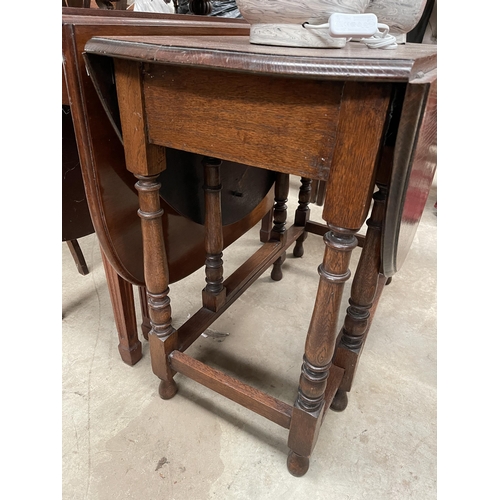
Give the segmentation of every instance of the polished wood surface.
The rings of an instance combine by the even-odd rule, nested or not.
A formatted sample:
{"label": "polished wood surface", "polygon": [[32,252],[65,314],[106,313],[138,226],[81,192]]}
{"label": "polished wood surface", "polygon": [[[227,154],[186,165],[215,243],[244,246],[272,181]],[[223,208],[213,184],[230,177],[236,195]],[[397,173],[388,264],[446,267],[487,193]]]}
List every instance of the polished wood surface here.
{"label": "polished wood surface", "polygon": [[[112,37],[94,37],[85,46],[89,71],[104,57],[113,58],[127,170],[136,175],[143,229],[146,283],[152,318],[151,349],[153,371],[160,379],[160,395],[166,399],[173,397],[178,390],[174,375],[180,372],[289,429],[287,466],[292,475],[305,475],[327,409],[344,410],[368,331],[388,276],[383,267],[384,259],[397,256],[397,237],[387,249],[382,243],[386,232],[400,233],[408,194],[406,180],[411,177],[435,139],[432,91],[436,78],[436,48],[409,44],[392,51],[375,51],[354,43],[339,51],[251,46],[247,37]],[[209,281],[225,293],[221,300],[204,306],[176,331],[171,325],[169,264],[160,230],[162,213],[157,179],[166,166],[161,150],[165,145],[208,156],[211,167],[217,169],[220,161],[242,161],[256,167],[277,171],[273,224],[268,242],[223,282],[220,263]],[[323,236],[325,246],[316,299],[307,334],[296,399],[289,418],[291,405],[272,399],[184,354],[186,349],[271,265],[278,279],[285,250],[297,241],[302,244],[309,227]],[[344,285],[350,278],[350,254],[358,244],[357,233],[368,217],[373,196],[374,202],[360,260],[351,289],[350,303],[340,335],[336,336]],[[207,207],[213,212],[205,248],[208,256],[219,255],[218,177],[215,169],[207,178]],[[324,225],[308,221],[309,186],[312,179],[325,181]],[[295,224],[286,229],[288,178],[290,174],[303,177]],[[223,122],[227,133],[216,137],[207,123]],[[212,84],[224,82],[224,95],[215,96]],[[174,123],[172,109],[184,116]],[[300,142],[301,147],[295,148],[290,137]]]}
{"label": "polished wood surface", "polygon": [[107,36],[105,40],[99,40],[98,34],[91,40],[86,50],[93,53],[159,63],[180,64],[184,66],[190,66],[236,70],[252,73],[278,75],[325,80],[345,80],[389,82],[407,82],[421,79],[429,72],[435,69],[437,50],[436,46],[417,44],[400,45],[396,50],[369,50],[362,44],[353,43],[340,50],[316,49],[270,46],[250,45],[247,37],[244,33],[229,39],[225,36],[214,36],[182,38],[157,36],[137,37],[131,33],[126,38],[118,36]]}

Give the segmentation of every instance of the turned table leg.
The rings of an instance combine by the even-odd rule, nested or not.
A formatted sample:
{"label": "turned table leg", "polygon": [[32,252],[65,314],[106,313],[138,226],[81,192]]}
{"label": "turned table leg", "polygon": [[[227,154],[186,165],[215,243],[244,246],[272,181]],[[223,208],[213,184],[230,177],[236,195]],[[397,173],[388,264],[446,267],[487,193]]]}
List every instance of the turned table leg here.
{"label": "turned table leg", "polygon": [[172,324],[169,291],[169,276],[162,222],[163,210],[160,203],[158,175],[166,169],[165,148],[148,143],[144,109],[144,96],[141,77],[142,67],[139,62],[126,60],[116,60],[114,66],[116,87],[122,127],[123,140],[127,170],[133,173],[138,180],[135,186],[138,192],[139,206],[138,214],[141,220],[144,262],[144,274],[151,325],[149,336],[151,362],[153,373],[160,378],[159,394],[164,400],[173,397],[178,390],[173,377],[174,373],[168,359],[169,354],[178,347],[178,335]]}
{"label": "turned table leg", "polygon": [[[295,225],[304,227],[309,219],[310,213],[309,205],[311,196],[311,187],[312,181],[311,179],[302,177],[298,200],[299,204],[295,213],[295,218],[294,223]],[[305,230],[297,240],[293,252],[294,257],[302,257],[304,253],[303,243],[307,237],[307,233]]]}
{"label": "turned table leg", "polygon": [[291,450],[288,459],[288,468],[291,474],[301,476],[306,473],[309,465],[309,458],[315,445],[322,419],[326,387],[334,349],[336,329],[344,285],[350,276],[349,263],[352,251],[357,245],[354,231],[336,227],[329,225],[330,231],[324,235],[325,251],[323,262],[319,267],[320,280],[315,304],[306,340],[301,377],[300,375],[298,394],[293,411],[288,445]]}
{"label": "turned table leg", "polygon": [[353,280],[349,305],[342,330],[339,335],[333,361],[335,365],[344,368],[344,377],[330,408],[335,411],[341,411],[345,409],[348,402],[347,393],[351,388],[358,363],[379,299],[388,278],[380,274],[380,259],[382,227],[385,210],[386,189],[382,188],[373,195],[374,203],[371,216],[367,221],[368,229],[358,265]]}
{"label": "turned table leg", "polygon": [[206,259],[205,264],[206,286],[202,293],[203,306],[215,312],[224,304],[226,297],[226,290],[223,284],[223,262],[222,258],[223,242],[222,217],[221,206],[221,191],[222,189],[220,171],[222,161],[214,158],[204,157],[203,162],[205,186],[204,184],[205,198],[205,243]]}
{"label": "turned table leg", "polygon": [[143,240],[145,278],[150,315],[151,329],[149,336],[152,368],[154,373],[160,378],[159,394],[164,399],[169,399],[175,395],[177,388],[168,359],[168,355],[177,348],[177,331],[172,327],[170,299],[168,295],[169,276],[161,219],[163,212],[160,205],[159,192],[160,185],[157,181],[158,175],[146,176],[135,175],[139,179],[136,185],[139,196],[139,209],[138,213],[141,219],[141,225]]}
{"label": "turned table leg", "polygon": [[[289,174],[279,173],[278,172],[275,184],[275,202],[273,210],[274,218],[274,225],[271,234],[271,240],[277,240],[285,242],[286,233],[287,206],[289,187]],[[271,278],[275,281],[279,281],[283,278],[282,270],[282,266],[286,259],[286,254],[284,251],[279,258],[273,263],[273,268],[271,274]]]}
{"label": "turned table leg", "polygon": [[[349,263],[352,252],[357,245],[356,234],[363,224],[368,213],[375,182],[376,167],[390,99],[390,88],[383,86],[373,86],[355,82],[347,82],[344,87],[337,131],[337,140],[325,194],[323,217],[331,230],[324,235],[325,251],[323,262],[319,268],[320,279],[314,308],[306,339],[305,350],[297,397],[292,414],[288,444],[291,451],[287,462],[289,473],[300,476],[306,473],[309,465],[309,459],[317,439],[325,409],[325,391],[333,386],[328,386],[330,368],[344,369],[344,365],[338,365],[334,356],[337,324],[344,285],[350,276]],[[342,377],[340,386],[343,390],[346,385]]]}

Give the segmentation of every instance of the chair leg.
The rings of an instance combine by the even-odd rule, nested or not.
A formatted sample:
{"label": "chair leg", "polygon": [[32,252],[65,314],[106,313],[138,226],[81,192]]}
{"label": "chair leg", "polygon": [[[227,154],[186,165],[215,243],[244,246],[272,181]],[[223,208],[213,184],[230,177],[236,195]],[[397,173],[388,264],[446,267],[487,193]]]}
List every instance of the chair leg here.
{"label": "chair leg", "polygon": [[261,242],[264,243],[268,242],[270,239],[272,229],[273,225],[273,212],[271,209],[263,218],[261,222],[260,239]]}
{"label": "chair leg", "polygon": [[69,240],[66,242],[77,267],[78,272],[82,275],[86,275],[90,273],[89,272],[86,262],[80,247],[77,240],[76,239],[72,240]]}
{"label": "chair leg", "polygon": [[131,366],[138,362],[142,356],[142,345],[138,338],[137,329],[137,325],[133,294],[133,288],[131,284],[119,276],[109,263],[103,252],[101,253],[113,310],[115,322],[119,338],[119,343],[118,347],[121,358],[127,364]]}

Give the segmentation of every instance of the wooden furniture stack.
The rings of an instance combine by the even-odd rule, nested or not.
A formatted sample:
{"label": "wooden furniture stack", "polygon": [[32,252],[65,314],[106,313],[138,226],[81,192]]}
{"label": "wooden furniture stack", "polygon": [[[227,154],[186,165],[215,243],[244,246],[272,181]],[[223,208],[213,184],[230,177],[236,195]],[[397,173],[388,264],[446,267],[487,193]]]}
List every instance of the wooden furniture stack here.
{"label": "wooden furniture stack", "polygon": [[[185,36],[215,34],[229,35],[247,33],[249,28],[243,21],[189,16],[142,13],[132,13],[127,11],[73,8],[62,8],[63,70],[63,103],[71,114],[65,115],[68,128],[75,140],[62,142],[75,165],[81,164],[85,191],[80,183],[79,199],[88,202],[92,224],[86,212],[89,231],[78,236],[89,234],[95,229],[99,240],[119,338],[119,352],[124,362],[133,366],[141,357],[142,347],[138,337],[132,286],[137,285],[140,290],[143,334],[146,339],[151,328],[144,287],[142,247],[140,240],[140,223],[137,217],[137,196],[132,175],[126,172],[123,147],[120,138],[102,106],[85,68],[82,56],[85,43],[94,35],[172,34]],[[202,224],[180,216],[179,207],[163,204],[169,215],[165,235],[176,242],[168,246],[172,265],[171,277],[173,281],[181,279],[202,265],[205,259],[203,248],[204,233]],[[247,188],[245,203],[230,204],[237,217],[225,223],[224,231],[227,245],[263,217],[271,208],[271,199],[260,192],[251,197]],[[173,164],[192,161],[192,154],[169,152]],[[248,167],[234,165],[235,169],[246,172]],[[263,225],[262,238],[268,237],[266,227]],[[180,209],[191,210],[179,200]],[[256,187],[257,183],[254,172],[250,174]],[[79,149],[76,155],[75,141]],[[256,173],[262,181],[262,174]]]}
{"label": "wooden furniture stack", "polygon": [[[84,46],[86,63],[103,103],[123,141],[125,161],[113,173],[118,176],[135,175],[138,197],[129,203],[137,207],[143,233],[133,233],[138,245],[143,242],[144,270],[152,328],[150,336],[152,370],[160,379],[160,396],[168,400],[177,393],[176,374],[181,373],[289,430],[288,470],[297,477],[305,474],[328,407],[341,412],[346,406],[359,360],[384,284],[400,269],[413,239],[432,182],[436,160],[436,47],[408,44],[391,51],[373,50],[352,42],[343,50],[301,49],[249,45],[248,36],[145,36],[95,36]],[[295,402],[280,401],[185,354],[186,349],[272,265],[274,279],[279,279],[285,250],[295,244],[294,254],[300,255],[308,232],[324,236],[325,256],[319,267],[318,290],[308,332],[304,332],[305,345],[302,368],[297,367],[298,392]],[[168,169],[165,148],[184,150],[204,157],[206,282],[199,311],[178,329],[172,327],[169,291],[173,270],[163,236],[166,214],[162,205],[160,176]],[[276,172],[273,226],[270,239],[231,275],[225,278],[222,256],[226,235],[222,231],[221,177],[233,161]],[[349,257],[358,243],[357,233],[366,220],[368,228],[351,289],[350,304],[340,330],[338,326],[344,284],[350,278]],[[309,196],[312,179],[325,182],[324,223],[309,220]],[[302,182],[293,224],[287,226],[288,175],[300,175]],[[106,235],[125,236],[121,227],[109,224],[107,233],[97,231],[104,247],[109,246]],[[139,270],[123,261],[115,261],[129,277]]]}

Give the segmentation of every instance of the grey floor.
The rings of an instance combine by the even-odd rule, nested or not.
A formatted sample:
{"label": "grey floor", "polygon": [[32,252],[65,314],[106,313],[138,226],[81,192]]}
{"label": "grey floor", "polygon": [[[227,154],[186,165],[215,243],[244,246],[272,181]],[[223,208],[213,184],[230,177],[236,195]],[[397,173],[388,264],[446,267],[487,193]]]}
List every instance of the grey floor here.
{"label": "grey floor", "polygon": [[[97,239],[94,234],[79,240],[91,273],[81,277],[64,243],[62,291],[63,319],[62,454],[64,500],[174,499],[179,500],[231,499],[362,499],[379,500],[431,499],[436,497],[436,248],[437,215],[434,206],[437,196],[434,184],[408,259],[401,270],[386,288],[364,350],[348,406],[343,413],[328,412],[307,473],[302,479],[291,476],[286,469],[287,431],[261,417],[182,376],[176,376],[180,392],[167,402],[157,396],[158,379],[151,373],[148,343],[143,340],[143,357],[133,368],[122,363],[117,348],[117,337]],[[310,234],[304,257],[296,260],[288,253],[282,282],[272,282],[267,271],[242,297],[190,349],[188,353],[292,404],[298,382],[304,342],[318,281],[317,266],[322,259],[324,245],[321,238]],[[179,326],[200,307],[200,292],[205,281],[201,270],[185,280],[170,286],[174,326]],[[260,245],[257,226],[223,254],[226,276]],[[295,207],[297,182],[294,178],[288,206],[291,212]],[[320,220],[322,207],[312,206],[313,218]],[[360,255],[356,249],[350,262],[353,270]]]}

